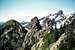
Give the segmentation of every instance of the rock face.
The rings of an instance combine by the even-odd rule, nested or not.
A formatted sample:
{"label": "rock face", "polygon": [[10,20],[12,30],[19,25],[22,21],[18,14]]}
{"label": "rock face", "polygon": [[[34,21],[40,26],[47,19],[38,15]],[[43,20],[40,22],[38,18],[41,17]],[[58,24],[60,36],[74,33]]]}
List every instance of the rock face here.
{"label": "rock face", "polygon": [[68,50],[73,50],[71,49],[75,48],[75,15],[72,15],[73,18],[71,18],[71,21],[69,25],[67,25],[66,33],[67,37],[66,39],[68,40],[66,41],[67,43]]}
{"label": "rock face", "polygon": [[19,50],[22,46],[22,44],[24,40],[24,38],[27,32],[27,30],[26,30],[20,25],[21,24],[14,20],[11,20],[7,21],[7,22],[3,24],[3,26],[0,30],[0,50]]}
{"label": "rock face", "polygon": [[43,21],[43,29],[47,31],[49,30],[52,25],[52,20],[51,19],[47,17],[47,19],[46,17]]}
{"label": "rock face", "polygon": [[35,17],[31,19],[31,25],[32,25],[30,30],[26,35],[24,41],[22,45],[23,46],[25,50],[31,50],[31,48],[38,40],[37,35],[38,37],[38,31],[41,30],[41,26],[39,21],[37,17]]}
{"label": "rock face", "polygon": [[32,26],[32,30],[33,28],[37,31],[38,31],[42,28],[41,27],[40,23],[37,17],[35,17],[31,19]]}

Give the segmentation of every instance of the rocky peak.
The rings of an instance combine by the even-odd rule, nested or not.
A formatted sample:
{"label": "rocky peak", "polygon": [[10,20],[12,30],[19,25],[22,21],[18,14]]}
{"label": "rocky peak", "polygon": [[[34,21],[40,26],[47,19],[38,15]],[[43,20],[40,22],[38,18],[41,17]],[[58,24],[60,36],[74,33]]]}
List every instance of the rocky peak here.
{"label": "rocky peak", "polygon": [[41,27],[38,17],[35,17],[31,19],[32,26],[32,30],[33,28],[37,31],[38,31],[42,28]]}
{"label": "rocky peak", "polygon": [[26,30],[22,27],[20,23],[14,20],[10,20],[6,22],[3,24],[3,26],[0,31],[0,50],[16,50],[22,47],[22,44],[24,40],[24,38],[27,32],[27,30]]}

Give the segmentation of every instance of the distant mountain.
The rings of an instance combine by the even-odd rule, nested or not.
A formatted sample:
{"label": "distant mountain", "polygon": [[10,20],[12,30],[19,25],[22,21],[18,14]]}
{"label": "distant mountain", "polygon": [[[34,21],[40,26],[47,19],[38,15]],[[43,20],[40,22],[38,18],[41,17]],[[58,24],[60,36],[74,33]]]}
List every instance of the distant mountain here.
{"label": "distant mountain", "polygon": [[[60,23],[61,24],[66,19],[66,16],[64,14],[62,10],[60,10],[57,13],[54,13],[54,14],[49,14],[50,15],[45,16],[37,20],[39,20],[40,24],[45,24],[46,21],[49,21],[47,19],[49,19],[50,21],[52,21],[52,22],[50,22],[50,23],[48,22],[50,26],[50,23],[53,23],[54,24],[56,22],[56,23]],[[25,22],[24,21],[20,23],[22,24],[24,27],[30,29],[31,27],[30,26],[31,25],[31,22]],[[52,15],[54,18],[51,19]],[[53,22],[54,22],[54,23]]]}
{"label": "distant mountain", "polygon": [[1,25],[5,22],[0,22],[0,26]]}
{"label": "distant mountain", "polygon": [[0,22],[0,28],[3,26],[1,25],[5,22]]}

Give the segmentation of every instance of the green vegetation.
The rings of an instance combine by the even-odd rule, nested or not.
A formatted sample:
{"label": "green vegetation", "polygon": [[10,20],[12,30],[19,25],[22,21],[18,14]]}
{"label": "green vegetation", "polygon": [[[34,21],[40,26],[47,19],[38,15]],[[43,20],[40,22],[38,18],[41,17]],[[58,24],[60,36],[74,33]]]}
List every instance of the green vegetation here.
{"label": "green vegetation", "polygon": [[60,36],[59,37],[59,32],[57,28],[55,26],[55,29],[52,28],[50,31],[50,33],[49,33],[45,36],[43,42],[45,43],[42,44],[42,48],[45,48],[43,49],[48,48],[49,48],[49,45],[57,41]]}
{"label": "green vegetation", "polygon": [[[43,41],[44,43],[43,42],[42,47],[43,49],[48,48],[49,48],[49,45],[57,41],[58,39],[61,35],[62,34],[65,32],[65,23],[63,27],[62,28],[62,24],[60,28],[61,29],[57,29],[55,25],[55,28],[51,27],[50,33],[46,33],[48,34],[44,37]],[[63,45],[65,44],[61,44],[61,45],[60,49],[62,46],[65,47]]]}
{"label": "green vegetation", "polygon": [[58,47],[58,50],[67,50],[67,45],[66,44],[62,42]]}

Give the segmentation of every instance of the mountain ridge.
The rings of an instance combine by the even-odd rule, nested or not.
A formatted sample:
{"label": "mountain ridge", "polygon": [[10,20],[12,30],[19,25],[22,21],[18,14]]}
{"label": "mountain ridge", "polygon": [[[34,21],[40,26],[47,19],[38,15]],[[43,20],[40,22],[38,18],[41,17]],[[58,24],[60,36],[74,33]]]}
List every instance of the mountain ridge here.
{"label": "mountain ridge", "polygon": [[[2,24],[2,27],[0,29],[0,45],[1,43],[0,48],[0,50],[68,50],[66,49],[70,50],[74,50],[75,46],[74,43],[75,45],[75,39],[74,41],[75,35],[75,14],[72,14],[68,17],[64,14],[62,10],[61,10],[56,13],[51,15],[50,13],[48,16],[44,16],[43,18],[39,19],[38,18],[36,15],[34,18],[32,18],[30,22],[25,22],[21,23],[23,22],[20,23],[15,20],[12,19]],[[54,16],[54,18],[52,19],[49,17]],[[58,24],[60,24],[59,28],[57,28]],[[40,23],[42,20],[42,24]]]}

